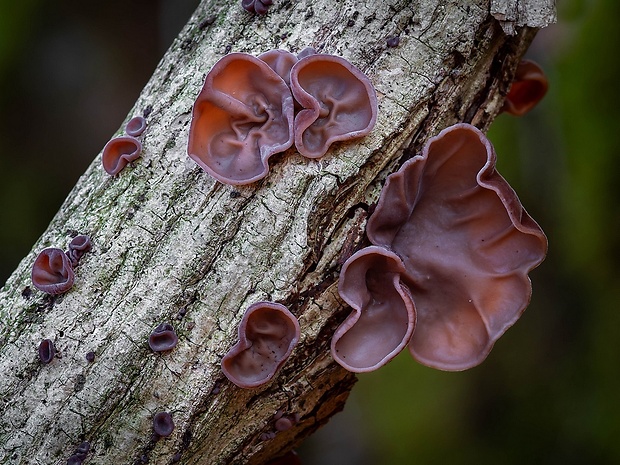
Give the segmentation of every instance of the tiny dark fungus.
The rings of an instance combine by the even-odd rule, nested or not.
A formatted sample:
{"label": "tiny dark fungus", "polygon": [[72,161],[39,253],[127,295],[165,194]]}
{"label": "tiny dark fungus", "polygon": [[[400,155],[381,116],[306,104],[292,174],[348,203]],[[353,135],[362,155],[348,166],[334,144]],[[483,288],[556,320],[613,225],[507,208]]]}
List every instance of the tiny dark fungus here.
{"label": "tiny dark fungus", "polygon": [[137,159],[140,155],[142,149],[142,145],[135,137],[129,136],[122,136],[111,139],[104,147],[102,157],[102,163],[105,171],[111,175],[116,175],[129,163]]}
{"label": "tiny dark fungus", "polygon": [[518,65],[514,79],[509,92],[505,99],[502,111],[506,112],[515,116],[523,116],[535,107],[540,100],[544,97],[548,89],[548,81],[541,67],[536,63],[530,60],[522,60]]}
{"label": "tiny dark fungus", "polygon": [[125,133],[129,136],[135,137],[139,136],[143,133],[146,128],[146,121],[144,117],[140,116],[135,117],[131,118],[125,127]]}
{"label": "tiny dark fungus", "polygon": [[174,328],[170,324],[162,323],[155,328],[149,337],[149,345],[152,350],[156,352],[161,352],[173,349],[178,344],[178,338]]}
{"label": "tiny dark fungus", "polygon": [[95,358],[95,352],[91,351],[87,353],[85,357],[88,362],[90,363],[94,362]]}
{"label": "tiny dark fungus", "polygon": [[375,125],[377,116],[377,100],[374,88],[367,77],[344,58],[325,54],[312,54],[301,59],[292,67],[290,77],[291,89],[294,97],[303,108],[295,118],[295,145],[300,154],[309,158],[318,158],[324,155],[332,143],[362,137],[368,134]]}
{"label": "tiny dark fungus", "polygon": [[56,354],[56,350],[53,342],[49,339],[43,339],[39,345],[38,352],[40,361],[44,364],[49,364],[54,358]]}
{"label": "tiny dark fungus", "polygon": [[283,305],[271,302],[259,302],[250,306],[246,311],[238,328],[239,342],[222,358],[222,371],[230,381],[242,388],[253,388],[268,382],[285,362],[299,339],[300,333],[300,328],[296,317]]}
{"label": "tiny dark fungus", "polygon": [[76,267],[83,255],[91,250],[92,244],[89,236],[85,235],[79,235],[74,237],[69,244],[67,254],[70,260],[73,267]]}
{"label": "tiny dark fungus", "polygon": [[484,360],[497,340],[520,316],[530,301],[532,285],[527,274],[544,260],[547,248],[547,240],[542,230],[524,209],[515,192],[496,169],[496,155],[492,145],[481,131],[469,124],[459,123],[444,130],[427,142],[422,153],[406,162],[399,171],[389,176],[376,208],[367,225],[367,236],[373,244],[392,251],[402,259],[405,270],[400,277],[411,293],[417,314],[416,329],[409,344],[409,349],[414,358],[421,363],[438,369],[454,371],[471,368]]}
{"label": "tiny dark fungus", "polygon": [[171,435],[174,429],[174,423],[171,415],[167,412],[160,412],[155,414],[153,418],[153,431],[159,436],[163,437],[167,437]]}
{"label": "tiny dark fungus", "polygon": [[74,274],[73,267],[69,258],[62,249],[54,248],[48,248],[40,252],[35,261],[32,268],[31,277],[33,285],[38,289],[49,294],[56,295],[61,294],[69,290],[72,286],[74,282]]}
{"label": "tiny dark fungus", "polygon": [[358,251],[346,261],[341,271],[339,283],[339,294],[354,310],[337,329],[332,339],[331,350],[333,358],[347,370],[355,372],[366,372],[375,370],[392,359],[409,343],[416,324],[416,312],[410,292],[402,282],[401,276],[406,270],[400,258],[385,248],[372,246]]}
{"label": "tiny dark fungus", "polygon": [[261,15],[267,14],[268,7],[273,4],[273,0],[242,0],[241,4],[244,9],[249,12],[254,13]]}
{"label": "tiny dark fungus", "polygon": [[262,60],[244,53],[232,53],[219,60],[207,75],[204,85],[194,104],[188,144],[188,155],[208,173],[225,184],[240,185],[252,183],[266,176],[269,170],[268,159],[274,154],[287,150],[293,143],[293,123],[294,107],[292,94],[286,82]]}
{"label": "tiny dark fungus", "polygon": [[400,37],[398,36],[392,36],[386,39],[386,44],[389,48],[393,48],[397,47],[400,43]]}

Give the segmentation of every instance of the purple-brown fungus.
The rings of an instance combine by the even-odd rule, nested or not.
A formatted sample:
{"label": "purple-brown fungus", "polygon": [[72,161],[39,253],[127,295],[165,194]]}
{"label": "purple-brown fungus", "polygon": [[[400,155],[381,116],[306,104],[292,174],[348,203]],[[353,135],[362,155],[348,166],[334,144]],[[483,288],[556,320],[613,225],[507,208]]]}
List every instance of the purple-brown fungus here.
{"label": "purple-brown fungus", "polygon": [[344,58],[323,54],[312,54],[299,60],[292,68],[290,78],[291,88],[294,97],[304,109],[299,112],[295,118],[295,145],[300,154],[309,158],[318,158],[324,155],[332,143],[362,137],[368,134],[375,125],[377,116],[377,98],[374,88],[367,77]]}
{"label": "purple-brown fungus", "polygon": [[160,412],[155,414],[153,418],[153,430],[158,436],[163,437],[167,437],[171,435],[174,429],[174,423],[171,415],[167,412]]}
{"label": "purple-brown fungus", "polygon": [[288,51],[280,49],[273,49],[258,56],[258,58],[265,62],[272,69],[284,80],[286,84],[290,86],[290,76],[291,68],[298,62],[298,57],[292,53]]}
{"label": "purple-brown fungus", "polygon": [[536,106],[539,101],[544,97],[548,89],[548,80],[541,67],[533,61],[529,60],[522,60],[517,67],[516,73],[509,92],[505,99],[502,111],[506,112],[515,116],[523,116]]}
{"label": "purple-brown fungus", "polygon": [[128,136],[137,137],[143,133],[146,128],[146,119],[140,115],[135,117],[131,118],[125,127],[125,132]]}
{"label": "purple-brown fungus", "polygon": [[43,339],[39,345],[38,352],[40,361],[44,364],[49,364],[54,358],[56,354],[56,350],[53,342],[49,339]]}
{"label": "purple-brown fungus", "polygon": [[194,104],[188,144],[188,155],[207,172],[225,184],[240,185],[252,183],[266,176],[268,172],[268,160],[273,154],[285,151],[292,145],[294,108],[293,100],[289,87],[280,76],[263,61],[251,55],[242,53],[232,53],[219,60],[207,75],[204,85]]}
{"label": "purple-brown fungus", "polygon": [[350,372],[365,372],[375,370],[396,356],[409,342],[413,333],[416,321],[416,314],[412,298],[407,288],[401,281],[401,275],[406,271],[400,257],[384,248],[372,246],[362,249],[348,259],[341,270],[339,285],[339,294],[354,310],[337,329],[332,339],[331,350],[333,358]]}
{"label": "purple-brown fungus", "polygon": [[543,261],[547,248],[547,240],[541,228],[526,212],[512,188],[495,169],[496,157],[494,149],[483,133],[473,126],[461,123],[450,127],[428,141],[421,154],[406,162],[399,171],[389,176],[377,206],[367,225],[367,235],[373,244],[394,252],[402,260],[405,270],[399,277],[411,293],[417,314],[416,328],[409,345],[410,352],[420,363],[443,370],[463,370],[481,363],[488,354],[496,340],[518,319],[530,301],[532,285],[527,274]]}
{"label": "purple-brown fungus", "polygon": [[75,451],[73,455],[66,461],[67,465],[81,465],[86,458],[90,449],[90,443],[87,441],[83,441],[78,447]]}
{"label": "purple-brown fungus", "polygon": [[142,145],[135,137],[129,136],[121,136],[112,139],[104,146],[102,157],[102,163],[105,171],[111,175],[116,175],[129,163],[135,160],[139,157],[142,150]]}
{"label": "purple-brown fungus", "polygon": [[149,341],[148,342],[151,349],[156,352],[164,352],[173,349],[178,344],[178,337],[173,327],[167,323],[162,323],[155,328],[149,337]]}
{"label": "purple-brown fungus", "polygon": [[92,244],[89,236],[85,235],[78,235],[71,240],[68,247],[67,255],[69,258],[73,267],[76,267],[83,255],[91,250]]}
{"label": "purple-brown fungus", "polygon": [[269,6],[273,4],[273,0],[242,0],[241,4],[243,8],[247,11],[251,13],[255,13],[260,15],[264,15],[267,11]]}
{"label": "purple-brown fungus", "polygon": [[287,359],[299,339],[300,333],[300,328],[296,317],[283,305],[271,302],[259,302],[250,306],[246,311],[238,328],[239,341],[222,359],[222,371],[230,381],[242,388],[253,388],[268,382]]}
{"label": "purple-brown fungus", "polygon": [[38,289],[49,294],[56,295],[61,294],[69,290],[72,286],[74,282],[74,274],[73,267],[69,258],[62,249],[54,248],[48,248],[40,252],[35,261],[32,268],[31,277],[33,285]]}

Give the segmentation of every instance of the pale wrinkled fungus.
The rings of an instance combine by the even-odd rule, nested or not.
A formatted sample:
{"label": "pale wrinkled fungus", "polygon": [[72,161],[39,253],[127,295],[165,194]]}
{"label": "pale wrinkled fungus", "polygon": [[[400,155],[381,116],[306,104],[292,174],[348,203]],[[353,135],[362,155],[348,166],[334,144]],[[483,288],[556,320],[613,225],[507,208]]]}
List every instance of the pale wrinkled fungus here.
{"label": "pale wrinkled fungus", "polygon": [[416,321],[415,308],[409,290],[401,283],[401,276],[406,271],[403,264],[398,256],[384,248],[371,246],[359,251],[348,259],[341,270],[339,285],[339,292],[342,297],[354,310],[345,320],[336,331],[331,341],[331,351],[333,358],[347,370],[355,372],[365,372],[375,370],[396,356],[409,342],[413,333]]}
{"label": "pale wrinkled fungus", "polygon": [[509,92],[505,99],[502,111],[506,112],[515,116],[523,116],[535,107],[540,100],[544,97],[548,89],[548,81],[541,67],[536,63],[530,60],[522,60],[517,67],[516,73]]}
{"label": "pale wrinkled fungus", "polygon": [[406,162],[399,171],[389,176],[375,211],[368,221],[367,234],[372,244],[393,252],[401,259],[405,269],[399,277],[410,291],[417,314],[416,328],[409,344],[410,352],[420,363],[443,370],[464,370],[482,362],[496,341],[520,316],[528,304],[531,296],[531,286],[528,273],[542,262],[546,254],[547,240],[539,225],[527,214],[514,191],[495,169],[496,157],[493,147],[481,131],[469,124],[455,124],[428,141],[421,154]]}
{"label": "pale wrinkled fungus", "polygon": [[72,286],[74,282],[74,274],[73,267],[69,258],[62,249],[54,248],[48,248],[40,252],[33,264],[31,275],[33,285],[38,289],[49,294],[56,295],[61,294],[69,290]]}
{"label": "pale wrinkled fungus", "polygon": [[293,130],[294,108],[292,95],[288,86],[281,77],[262,60],[244,53],[231,53],[218,61],[207,75],[204,85],[194,104],[188,144],[188,155],[208,173],[225,184],[240,185],[252,183],[266,176],[269,169],[268,160],[272,155],[287,150],[293,144]]}
{"label": "pale wrinkled fungus", "polygon": [[311,159],[322,157],[327,151],[332,143],[362,137],[368,134],[375,125],[377,116],[377,98],[374,88],[367,77],[344,58],[323,54],[311,54],[302,58],[291,68],[290,83],[294,97],[304,109],[299,112],[295,118],[295,145],[300,154]]}
{"label": "pale wrinkled fungus", "polygon": [[142,145],[135,137],[129,136],[121,136],[112,139],[104,146],[102,157],[102,163],[105,171],[111,175],[116,175],[129,163],[137,159],[140,155],[142,149]]}
{"label": "pale wrinkled fungus", "polygon": [[135,117],[131,118],[125,127],[125,133],[129,136],[138,137],[143,133],[146,128],[146,121],[144,117],[140,116]]}
{"label": "pale wrinkled fungus", "polygon": [[243,388],[253,388],[268,382],[285,362],[299,339],[300,333],[299,323],[294,315],[283,305],[271,302],[259,302],[250,306],[246,311],[238,328],[239,340],[222,359],[222,370],[228,379],[236,385]]}

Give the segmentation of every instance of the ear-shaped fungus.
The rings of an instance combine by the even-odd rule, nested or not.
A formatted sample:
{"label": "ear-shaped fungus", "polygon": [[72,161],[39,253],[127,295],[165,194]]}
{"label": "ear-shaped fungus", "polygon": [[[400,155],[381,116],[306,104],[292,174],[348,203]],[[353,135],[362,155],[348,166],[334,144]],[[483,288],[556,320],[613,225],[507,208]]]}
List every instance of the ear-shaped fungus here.
{"label": "ear-shaped fungus", "polygon": [[365,372],[375,370],[396,356],[408,343],[414,330],[416,318],[414,305],[409,291],[401,282],[401,275],[406,271],[399,257],[386,249],[372,246],[361,250],[349,258],[342,268],[339,283],[339,294],[354,310],[336,331],[332,339],[331,350],[333,358],[350,372]]}
{"label": "ear-shaped fungus", "polygon": [[55,357],[56,351],[54,344],[50,339],[43,339],[40,343],[38,350],[39,357],[40,361],[44,364],[49,364],[53,359]]}
{"label": "ear-shaped fungus", "polygon": [[244,53],[232,53],[219,60],[207,75],[203,88],[194,104],[188,144],[188,155],[207,172],[223,183],[236,185],[249,184],[266,176],[268,172],[268,160],[273,154],[287,150],[293,144],[293,119],[294,107],[291,92],[284,80],[262,60]]}
{"label": "ear-shaped fungus", "polygon": [[155,414],[153,418],[153,429],[155,433],[159,436],[163,437],[167,437],[171,435],[174,429],[174,423],[171,415],[167,412],[160,412]]}
{"label": "ear-shaped fungus", "polygon": [[273,4],[273,0],[242,0],[242,6],[246,11],[257,14],[262,15],[266,14],[268,7]]}
{"label": "ear-shaped fungus", "polygon": [[398,172],[389,176],[376,209],[367,224],[367,234],[372,243],[389,249],[400,256],[406,269],[401,278],[412,294],[417,313],[417,326],[409,345],[410,351],[416,360],[426,365],[445,370],[463,370],[479,364],[488,354],[494,343],[519,317],[528,304],[531,296],[531,284],[527,273],[540,264],[545,257],[547,246],[546,237],[536,222],[527,214],[514,191],[495,169],[496,157],[493,147],[481,131],[469,124],[457,124],[444,130],[426,144],[422,154],[406,162]]}
{"label": "ear-shaped fungus", "polygon": [[295,117],[295,144],[300,154],[309,158],[318,158],[324,155],[332,143],[362,137],[368,134],[375,125],[377,116],[377,100],[374,88],[367,77],[344,58],[323,54],[312,54],[299,60],[291,70],[290,83],[294,98],[304,107]]}
{"label": "ear-shaped fungus", "polygon": [[102,157],[102,163],[105,171],[111,175],[116,175],[129,163],[133,161],[139,157],[142,149],[141,143],[135,138],[131,136],[121,136],[110,140],[104,147]]}
{"label": "ear-shaped fungus", "polygon": [[69,290],[72,286],[74,282],[74,274],[73,267],[69,258],[62,249],[54,248],[48,248],[40,252],[33,265],[31,273],[32,284],[38,289],[49,294],[56,295],[61,294]]}
{"label": "ear-shaped fungus", "polygon": [[72,266],[78,266],[79,262],[83,255],[91,250],[92,244],[89,236],[85,235],[79,235],[74,237],[69,244],[67,254],[71,262]]}
{"label": "ear-shaped fungus", "polygon": [[252,305],[246,310],[238,329],[239,341],[222,359],[222,370],[229,380],[238,386],[244,388],[253,388],[268,382],[275,374],[289,356],[299,339],[300,333],[299,323],[294,315],[283,305],[271,302],[259,302]]}
{"label": "ear-shaped fungus", "polygon": [[126,124],[125,128],[125,132],[128,136],[137,137],[141,135],[146,128],[146,121],[144,117],[140,116],[137,116],[130,119],[130,121]]}
{"label": "ear-shaped fungus", "polygon": [[156,352],[161,352],[173,349],[178,344],[178,337],[174,329],[170,324],[162,323],[155,328],[149,337],[149,341],[148,342],[151,349]]}
{"label": "ear-shaped fungus", "polygon": [[518,65],[514,79],[509,92],[505,99],[502,111],[506,112],[515,116],[522,116],[529,112],[544,96],[548,89],[548,81],[541,67],[536,63],[530,60],[522,60]]}
{"label": "ear-shaped fungus", "polygon": [[280,49],[274,49],[257,56],[263,61],[281,77],[287,85],[290,85],[290,76],[291,68],[298,62],[298,57],[288,51]]}

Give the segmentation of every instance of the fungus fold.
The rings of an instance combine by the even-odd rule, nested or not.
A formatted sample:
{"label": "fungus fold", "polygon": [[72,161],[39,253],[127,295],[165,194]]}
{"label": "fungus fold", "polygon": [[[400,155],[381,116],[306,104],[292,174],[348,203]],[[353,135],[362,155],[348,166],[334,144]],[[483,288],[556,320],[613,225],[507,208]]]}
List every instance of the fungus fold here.
{"label": "fungus fold", "polygon": [[304,56],[292,67],[290,74],[290,83],[293,96],[303,108],[295,118],[295,145],[300,154],[311,159],[323,157],[332,143],[362,137],[368,134],[375,125],[377,116],[377,99],[375,91],[368,77],[344,58],[332,55],[312,53]]}
{"label": "fungus fold", "polygon": [[[416,327],[409,344],[409,349],[414,358],[422,364],[444,370],[463,370],[481,363],[488,354],[496,340],[518,319],[528,304],[531,296],[531,283],[527,274],[543,261],[547,248],[547,240],[542,230],[523,208],[515,192],[495,168],[496,158],[494,149],[483,133],[469,124],[460,123],[445,129],[428,141],[421,154],[406,162],[399,171],[389,176],[383,189],[378,204],[367,225],[367,235],[373,245],[392,252],[402,260],[404,271],[400,272],[400,280],[410,291],[417,315]],[[347,293],[341,291],[344,300],[351,300]]]}
{"label": "fungus fold", "polygon": [[56,295],[61,294],[69,290],[72,286],[74,282],[74,274],[73,267],[69,258],[62,249],[54,248],[47,248],[40,252],[33,264],[31,275],[33,285],[38,289],[49,294]]}
{"label": "fungus fold", "polygon": [[188,144],[188,155],[207,172],[225,184],[240,185],[252,183],[266,176],[269,168],[268,159],[274,154],[287,150],[293,144],[293,128],[294,106],[290,89],[281,77],[263,61],[251,55],[243,53],[231,53],[218,61],[207,75],[204,85],[194,104]]}
{"label": "fungus fold", "polygon": [[137,159],[140,155],[142,149],[142,145],[135,137],[129,136],[121,136],[111,139],[104,147],[102,157],[102,163],[105,171],[109,174],[113,176],[117,174],[129,163]]}
{"label": "fungus fold", "polygon": [[76,267],[84,254],[90,251],[92,247],[92,244],[89,236],[85,235],[78,235],[71,240],[68,247],[68,251],[66,253],[70,260],[73,267]]}
{"label": "fungus fold", "polygon": [[285,362],[299,339],[300,329],[297,319],[286,307],[280,304],[271,302],[259,302],[250,306],[246,311],[238,328],[239,340],[222,359],[222,370],[228,379],[236,385],[243,388],[253,388],[268,382]]}
{"label": "fungus fold", "polygon": [[372,246],[360,250],[346,261],[341,271],[339,283],[339,294],[354,310],[337,329],[332,339],[331,350],[334,359],[349,371],[364,372],[375,370],[393,358],[407,345],[414,331],[416,316],[414,304],[408,289],[401,283],[401,275],[406,271],[402,262],[397,255],[384,248]]}

